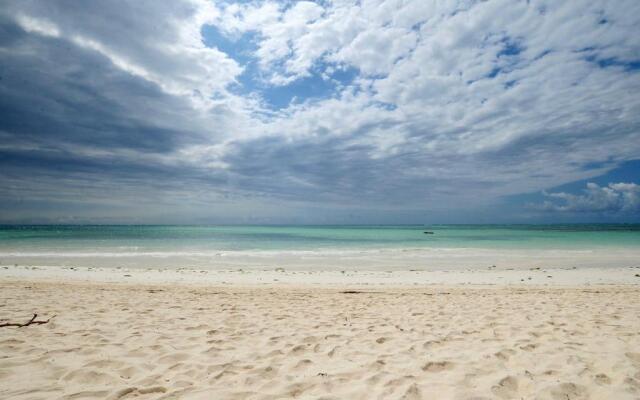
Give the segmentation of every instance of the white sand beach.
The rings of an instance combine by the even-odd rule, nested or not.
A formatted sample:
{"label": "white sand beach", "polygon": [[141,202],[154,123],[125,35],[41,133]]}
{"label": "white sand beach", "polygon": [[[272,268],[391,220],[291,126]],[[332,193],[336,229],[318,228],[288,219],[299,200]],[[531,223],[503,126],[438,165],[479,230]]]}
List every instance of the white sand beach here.
{"label": "white sand beach", "polygon": [[[529,399],[640,399],[640,291],[638,269],[618,269],[483,271],[401,273],[363,272],[306,274],[283,271],[222,272],[134,270],[113,270],[8,267],[0,270],[1,322],[27,322],[35,312],[41,321],[53,317],[48,324],[0,328],[0,398],[15,399]],[[484,284],[504,275],[505,284]]]}

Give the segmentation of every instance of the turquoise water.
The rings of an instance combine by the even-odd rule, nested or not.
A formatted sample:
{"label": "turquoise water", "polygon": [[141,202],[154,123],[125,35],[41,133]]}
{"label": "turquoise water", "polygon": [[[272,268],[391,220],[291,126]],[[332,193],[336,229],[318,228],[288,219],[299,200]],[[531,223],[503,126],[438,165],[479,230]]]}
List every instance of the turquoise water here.
{"label": "turquoise water", "polygon": [[[64,226],[60,225],[36,226],[0,226],[0,255],[37,253],[98,253],[179,252],[183,254],[222,251],[281,251],[298,250],[410,248],[554,249],[633,248],[640,248],[640,224],[626,225],[427,225],[405,226]],[[432,231],[432,235],[423,232]]]}

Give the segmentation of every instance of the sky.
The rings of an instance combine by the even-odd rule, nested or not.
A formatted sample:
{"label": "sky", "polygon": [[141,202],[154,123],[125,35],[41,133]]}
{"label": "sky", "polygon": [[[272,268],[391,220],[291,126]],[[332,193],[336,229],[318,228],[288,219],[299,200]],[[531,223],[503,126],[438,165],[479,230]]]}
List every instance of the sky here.
{"label": "sky", "polygon": [[640,3],[636,0],[597,1],[405,1],[401,0],[271,1],[224,2],[209,0],[139,1],[0,0],[0,223],[363,224],[466,223],[640,222]]}

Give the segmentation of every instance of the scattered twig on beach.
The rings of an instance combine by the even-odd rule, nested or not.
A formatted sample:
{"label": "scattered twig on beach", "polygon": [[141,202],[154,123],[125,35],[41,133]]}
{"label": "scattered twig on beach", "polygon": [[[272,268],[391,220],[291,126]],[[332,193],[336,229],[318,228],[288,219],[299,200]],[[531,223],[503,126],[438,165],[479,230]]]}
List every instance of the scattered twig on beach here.
{"label": "scattered twig on beach", "polygon": [[44,324],[48,323],[51,319],[55,317],[55,315],[46,320],[41,321],[37,321],[36,319],[38,314],[34,314],[33,316],[28,322],[24,323],[0,323],[0,328],[3,327],[8,327],[12,326],[17,327],[25,327],[34,324]]}

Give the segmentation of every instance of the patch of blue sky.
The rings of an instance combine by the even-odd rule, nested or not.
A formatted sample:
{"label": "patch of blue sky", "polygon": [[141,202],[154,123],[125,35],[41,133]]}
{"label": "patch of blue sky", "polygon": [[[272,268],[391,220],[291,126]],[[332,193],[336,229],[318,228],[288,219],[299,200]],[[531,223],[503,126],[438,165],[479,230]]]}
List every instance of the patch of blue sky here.
{"label": "patch of blue sky", "polygon": [[254,54],[257,49],[256,40],[257,33],[253,32],[247,32],[236,37],[223,34],[218,28],[212,25],[205,25],[200,29],[204,43],[207,47],[216,48],[226,54],[242,66],[243,71],[238,77],[237,85],[236,83],[229,88],[231,92],[242,95],[248,95],[256,91],[259,86],[259,81],[257,78],[259,71]]}
{"label": "patch of blue sky", "polygon": [[382,109],[389,111],[393,111],[397,109],[399,107],[395,104],[385,102],[377,101],[373,101],[372,104]]}
{"label": "patch of blue sky", "polygon": [[507,81],[504,85],[505,89],[508,89],[513,87],[519,82],[516,80],[509,80],[511,81]]}
{"label": "patch of blue sky", "polygon": [[501,72],[502,68],[498,67],[494,67],[486,76],[486,77],[491,79],[494,78]]}
{"label": "patch of blue sky", "polygon": [[[309,76],[298,79],[284,86],[268,86],[261,89],[260,93],[262,97],[269,106],[275,109],[280,109],[285,108],[292,104],[301,103],[312,100],[320,100],[336,96],[342,88],[352,83],[357,75],[357,70],[349,68],[347,69],[335,69],[328,73],[323,74],[317,71],[314,72]],[[324,70],[330,66],[325,64],[320,66],[319,70]]]}
{"label": "patch of blue sky", "polygon": [[257,50],[256,39],[256,33],[252,32],[248,32],[238,36],[239,37],[227,36],[220,32],[218,28],[212,25],[204,25],[201,29],[201,34],[203,38],[205,46],[217,49],[225,53],[231,58],[235,60],[240,64],[244,64],[253,60],[253,53]]}
{"label": "patch of blue sky", "polygon": [[[499,40],[503,47],[496,53],[495,66],[483,77],[487,79],[493,79],[503,72],[509,72],[517,65],[520,60],[519,56],[525,49],[520,42],[508,36],[507,36]],[[477,80],[469,80],[465,83],[468,85],[473,84]],[[506,86],[507,88],[512,87],[515,81],[511,81]],[[547,54],[545,52],[541,57]]]}
{"label": "patch of blue sky", "polygon": [[[264,71],[261,71],[253,54],[257,50],[255,33],[246,33],[238,37],[230,37],[221,33],[214,25],[204,25],[201,32],[206,46],[216,48],[225,53],[239,63],[244,69],[243,73],[238,77],[238,84],[230,88],[232,92],[244,95],[257,94],[264,100],[266,106],[274,110],[279,110],[294,104],[312,100],[320,100],[336,96],[342,88],[352,83],[358,74],[355,68],[344,68],[326,63],[321,63],[313,70],[309,76],[299,78],[286,85],[279,86],[268,84]],[[282,69],[275,66],[275,70]]]}
{"label": "patch of blue sky", "polygon": [[597,53],[598,49],[594,47],[586,47],[577,51],[577,52],[587,54],[584,58],[587,62],[593,63],[597,65],[601,68],[617,67],[621,67],[626,71],[634,71],[640,69],[640,59],[632,60],[620,60],[619,58],[611,57],[599,57]]}
{"label": "patch of blue sky", "polygon": [[598,58],[594,56],[588,56],[586,59],[587,61],[595,63],[601,68],[616,67],[621,67],[627,71],[634,71],[640,69],[640,60],[634,60],[628,61],[620,60],[616,58]]}
{"label": "patch of blue sky", "polygon": [[519,55],[524,49],[521,44],[509,37],[506,37],[503,41],[504,45],[502,49],[496,54],[499,59],[500,57],[515,56]]}

